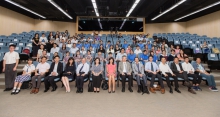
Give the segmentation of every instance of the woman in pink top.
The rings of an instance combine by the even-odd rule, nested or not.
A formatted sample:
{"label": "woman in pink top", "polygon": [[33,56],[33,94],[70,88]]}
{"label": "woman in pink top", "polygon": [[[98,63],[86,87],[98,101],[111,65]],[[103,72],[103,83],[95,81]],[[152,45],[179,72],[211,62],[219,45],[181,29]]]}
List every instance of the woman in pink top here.
{"label": "woman in pink top", "polygon": [[180,49],[179,44],[178,46],[177,44],[175,51],[176,56],[178,53],[179,55]]}
{"label": "woman in pink top", "polygon": [[158,47],[156,52],[155,52],[157,56],[161,54],[162,53],[160,48]]}
{"label": "woman in pink top", "polygon": [[[109,87],[108,90],[109,88],[108,93],[111,93],[111,89],[112,87],[112,93],[115,93],[115,84],[116,70],[116,64],[114,63],[114,59],[112,56],[110,59],[109,57],[109,62],[106,66],[106,69],[108,80],[109,78],[108,83]],[[111,82],[113,86],[111,87]]]}
{"label": "woman in pink top", "polygon": [[131,49],[130,45],[129,45],[126,50],[126,54],[130,54],[131,50]]}

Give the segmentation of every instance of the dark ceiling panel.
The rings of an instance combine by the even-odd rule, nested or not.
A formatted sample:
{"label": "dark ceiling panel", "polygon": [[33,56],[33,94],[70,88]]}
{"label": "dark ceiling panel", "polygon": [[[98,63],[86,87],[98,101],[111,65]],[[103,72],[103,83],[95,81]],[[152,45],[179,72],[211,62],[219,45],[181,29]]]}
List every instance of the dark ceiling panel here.
{"label": "dark ceiling panel", "polygon": [[[159,14],[169,8],[180,0],[141,0],[133,11],[130,16],[135,17],[145,17],[147,23],[159,23],[172,22],[176,19],[197,10],[216,2],[220,0],[188,0],[176,8],[155,20],[156,21],[151,21],[151,19]],[[76,16],[95,16],[94,9],[91,0],[53,0],[71,16],[74,18],[71,20],[46,0],[11,0],[17,3],[46,17],[46,20],[61,21],[76,22]],[[135,0],[96,0],[100,16],[111,17],[125,17],[127,13],[132,6]],[[26,11],[7,2],[3,0],[0,0],[0,6],[10,9],[14,11],[36,19],[42,19],[42,18]],[[191,20],[220,10],[220,5],[218,5],[209,9],[180,20],[182,22]]]}

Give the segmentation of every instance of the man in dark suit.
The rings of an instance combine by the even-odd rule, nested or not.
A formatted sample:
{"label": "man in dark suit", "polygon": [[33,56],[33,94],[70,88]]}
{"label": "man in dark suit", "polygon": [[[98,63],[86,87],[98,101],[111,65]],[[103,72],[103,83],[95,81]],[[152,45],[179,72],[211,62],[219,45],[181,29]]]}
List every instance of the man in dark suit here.
{"label": "man in dark suit", "polygon": [[55,56],[54,59],[54,61],[51,65],[49,71],[49,76],[45,77],[44,81],[45,87],[44,93],[45,91],[46,93],[49,89],[50,85],[52,86],[52,90],[51,90],[52,92],[56,90],[57,88],[57,86],[54,80],[54,79],[59,78],[63,70],[63,63],[59,62],[60,61],[60,57],[59,56]]}
{"label": "man in dark suit", "polygon": [[188,89],[189,92],[193,94],[197,94],[196,93],[192,88],[191,89],[192,85],[189,81],[188,77],[187,72],[183,70],[182,66],[179,62],[179,60],[176,56],[174,59],[174,61],[175,62],[171,63],[171,69],[176,76],[177,77],[183,78],[187,85]]}

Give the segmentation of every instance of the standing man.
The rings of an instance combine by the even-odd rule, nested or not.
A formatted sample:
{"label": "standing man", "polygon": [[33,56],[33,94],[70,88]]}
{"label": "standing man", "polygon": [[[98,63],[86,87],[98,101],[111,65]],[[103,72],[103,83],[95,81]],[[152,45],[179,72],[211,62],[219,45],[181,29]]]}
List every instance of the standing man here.
{"label": "standing man", "polygon": [[131,74],[132,71],[130,63],[126,61],[127,59],[128,58],[124,55],[123,57],[122,55],[122,61],[120,62],[119,63],[118,69],[120,76],[122,80],[122,92],[125,92],[125,86],[126,78],[128,78],[129,88],[127,89],[131,92],[133,92],[132,87],[131,89],[132,81],[133,80]]}
{"label": "standing man", "polygon": [[16,46],[14,45],[10,45],[9,48],[9,52],[6,53],[3,59],[3,72],[5,72],[5,90],[3,91],[9,91],[13,89],[13,86],[15,78],[17,74],[17,68],[18,64],[20,57],[19,59],[19,55],[18,53],[14,51]]}
{"label": "standing man", "polygon": [[52,88],[51,92],[56,91],[57,87],[56,83],[55,83],[54,79],[59,78],[60,78],[60,76],[63,70],[63,63],[59,62],[60,61],[60,57],[59,56],[55,56],[54,58],[54,62],[52,63],[50,67],[49,72],[50,75],[45,78],[44,80],[45,88],[44,92],[46,92],[50,89],[49,88],[51,84]]}

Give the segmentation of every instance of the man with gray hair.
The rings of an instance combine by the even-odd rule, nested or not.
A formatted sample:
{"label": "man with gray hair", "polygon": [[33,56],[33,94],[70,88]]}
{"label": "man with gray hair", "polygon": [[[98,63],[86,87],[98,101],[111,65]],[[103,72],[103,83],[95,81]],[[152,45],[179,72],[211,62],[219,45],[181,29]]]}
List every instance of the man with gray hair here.
{"label": "man with gray hair", "polygon": [[123,55],[122,57],[122,61],[120,62],[119,63],[118,69],[120,77],[121,77],[122,81],[122,92],[125,92],[125,86],[126,78],[128,78],[128,82],[129,86],[128,90],[131,92],[133,92],[132,87],[131,89],[132,82],[132,78],[131,73],[132,71],[130,63],[125,60],[127,60],[127,56]]}

